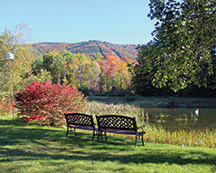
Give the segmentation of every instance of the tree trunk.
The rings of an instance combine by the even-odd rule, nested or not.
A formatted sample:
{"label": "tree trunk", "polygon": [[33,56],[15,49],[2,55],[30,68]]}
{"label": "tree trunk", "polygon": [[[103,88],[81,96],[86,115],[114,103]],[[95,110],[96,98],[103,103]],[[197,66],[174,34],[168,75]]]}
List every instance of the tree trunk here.
{"label": "tree trunk", "polygon": [[81,69],[79,71],[79,76],[80,88],[82,88],[82,82]]}
{"label": "tree trunk", "polygon": [[58,69],[58,82],[60,85],[60,69]]}
{"label": "tree trunk", "polygon": [[122,72],[121,70],[120,79],[120,91],[122,91]]}
{"label": "tree trunk", "polygon": [[64,85],[66,85],[66,72],[64,70]]}

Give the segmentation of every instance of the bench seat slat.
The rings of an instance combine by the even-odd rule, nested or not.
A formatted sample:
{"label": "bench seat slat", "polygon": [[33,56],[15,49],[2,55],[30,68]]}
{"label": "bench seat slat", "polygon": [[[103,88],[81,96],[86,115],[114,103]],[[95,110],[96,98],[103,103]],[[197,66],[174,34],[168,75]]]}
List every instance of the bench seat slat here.
{"label": "bench seat slat", "polygon": [[88,130],[94,130],[94,128],[90,126],[86,126],[76,125],[69,125],[70,128],[74,128]]}
{"label": "bench seat slat", "polygon": [[106,129],[102,128],[99,130],[104,131],[111,133],[127,134],[132,135],[136,135],[136,134],[140,135],[145,134],[144,130],[143,132],[137,132],[137,133],[133,130],[122,130],[114,129],[104,128]]}
{"label": "bench seat slat", "polygon": [[136,133],[133,129],[133,132],[132,130],[128,130],[114,129],[104,128],[106,129],[102,128],[99,130],[104,131],[111,133],[115,133],[124,134],[129,134],[136,135]]}
{"label": "bench seat slat", "polygon": [[136,132],[134,131],[129,130],[125,130],[111,129],[103,129],[102,127],[101,131],[105,131],[111,133],[116,133],[123,134],[136,135]]}

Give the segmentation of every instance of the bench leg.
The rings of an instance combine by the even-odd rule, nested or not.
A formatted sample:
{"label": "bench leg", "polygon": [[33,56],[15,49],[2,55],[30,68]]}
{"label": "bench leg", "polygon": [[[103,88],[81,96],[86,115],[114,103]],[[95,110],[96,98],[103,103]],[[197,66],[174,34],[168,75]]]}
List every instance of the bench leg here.
{"label": "bench leg", "polygon": [[136,134],[135,146],[137,146],[137,141],[139,140],[140,141],[141,139],[142,143],[142,146],[144,146],[144,144],[143,133],[139,134]]}
{"label": "bench leg", "polygon": [[93,130],[93,135],[92,139],[93,141],[96,133],[97,135],[97,131]]}
{"label": "bench leg", "polygon": [[67,127],[66,138],[68,135],[69,127]]}
{"label": "bench leg", "polygon": [[99,141],[99,137],[101,136],[101,131],[98,131],[98,134],[97,141]]}
{"label": "bench leg", "polygon": [[75,136],[77,136],[76,129],[77,128],[74,128]]}
{"label": "bench leg", "polygon": [[136,148],[137,144],[137,139],[138,141],[137,136],[136,134],[135,146]]}
{"label": "bench leg", "polygon": [[93,130],[93,135],[92,140],[94,140],[94,135],[95,135]]}
{"label": "bench leg", "polygon": [[[105,136],[105,140],[107,141],[107,138],[106,131],[102,131],[101,134],[101,138],[103,142],[103,136]],[[103,135],[103,133],[104,133],[104,134]]]}
{"label": "bench leg", "polygon": [[143,133],[142,135],[142,146],[144,146]]}
{"label": "bench leg", "polygon": [[106,131],[104,132],[105,134],[105,138],[107,142],[107,138]]}
{"label": "bench leg", "polygon": [[101,139],[103,142],[103,132],[101,132],[100,136],[101,134]]}
{"label": "bench leg", "polygon": [[[71,132],[71,128],[69,127],[67,127],[66,138],[68,136],[69,132],[70,130]],[[77,136],[76,130],[75,127],[73,131],[75,132],[75,136]]]}
{"label": "bench leg", "polygon": [[[107,136],[105,131],[98,131],[98,136],[97,141],[99,141],[100,136],[102,141],[103,141],[103,136],[105,136],[105,140],[107,141]],[[104,133],[104,134],[103,135],[103,133]]]}

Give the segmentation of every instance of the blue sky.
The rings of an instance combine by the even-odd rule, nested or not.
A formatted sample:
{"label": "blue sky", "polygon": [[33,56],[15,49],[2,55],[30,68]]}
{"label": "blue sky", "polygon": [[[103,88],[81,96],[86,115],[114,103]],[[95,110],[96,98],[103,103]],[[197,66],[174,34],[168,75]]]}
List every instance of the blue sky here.
{"label": "blue sky", "polygon": [[154,29],[154,22],[150,20],[147,16],[149,12],[149,8],[148,6],[149,0],[0,0],[0,33],[2,33],[5,29],[14,30],[17,23],[23,23],[28,21],[31,27],[32,43],[45,42],[63,42],[72,43],[91,40],[99,40],[119,44],[142,44],[146,43],[152,39],[151,33]]}

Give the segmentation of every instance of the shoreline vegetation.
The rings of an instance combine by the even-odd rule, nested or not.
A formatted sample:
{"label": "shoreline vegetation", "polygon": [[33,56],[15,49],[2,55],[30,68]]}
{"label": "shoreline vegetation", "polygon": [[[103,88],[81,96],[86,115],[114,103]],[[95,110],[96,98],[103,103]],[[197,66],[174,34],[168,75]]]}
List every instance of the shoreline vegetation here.
{"label": "shoreline vegetation", "polygon": [[155,96],[149,97],[144,97],[137,95],[130,95],[128,96],[122,97],[118,97],[112,96],[114,97],[106,96],[89,96],[88,95],[87,100],[92,101],[96,101],[105,103],[110,104],[126,104],[133,105],[146,108],[216,108],[216,98],[209,98],[181,97],[153,97]]}
{"label": "shoreline vegetation", "polygon": [[[85,113],[95,115],[100,115],[101,113],[106,114],[116,114],[129,116],[134,117],[136,117],[138,121],[138,125],[140,125],[144,124],[146,128],[144,128],[147,133],[144,137],[144,141],[156,143],[167,144],[175,145],[179,146],[183,144],[185,145],[183,146],[196,147],[201,147],[216,148],[216,128],[214,129],[197,130],[186,130],[182,129],[176,130],[171,131],[167,130],[161,126],[157,126],[152,124],[148,122],[148,115],[146,114],[143,115],[142,119],[140,119],[140,108],[136,106],[127,104],[109,104],[100,102],[92,101],[87,103],[87,108],[85,112]],[[109,135],[116,136],[121,136],[117,134],[111,134]],[[127,138],[129,137],[125,135],[124,135],[120,135]]]}

